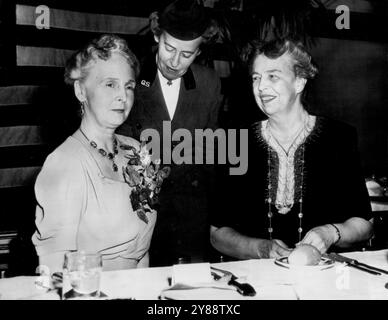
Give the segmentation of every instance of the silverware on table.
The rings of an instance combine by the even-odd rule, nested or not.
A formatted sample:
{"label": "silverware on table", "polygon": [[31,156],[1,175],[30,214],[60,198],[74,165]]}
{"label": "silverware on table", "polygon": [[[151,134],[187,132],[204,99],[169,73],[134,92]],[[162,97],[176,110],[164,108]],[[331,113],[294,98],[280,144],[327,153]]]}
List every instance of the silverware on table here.
{"label": "silverware on table", "polygon": [[[234,286],[237,290],[238,292],[244,296],[253,296],[257,295],[255,290],[250,284],[246,283],[241,283],[237,281],[238,278],[232,273],[229,271],[221,269],[211,266],[211,270],[217,271],[221,273],[225,276],[230,278],[227,283],[230,285]],[[216,273],[216,272],[212,272],[213,277],[217,280],[223,278]]]}
{"label": "silverware on table", "polygon": [[340,255],[336,253],[331,253],[329,254],[324,254],[323,256],[338,262],[347,264],[349,266],[368,273],[375,275],[388,274],[388,271],[383,269],[378,268],[364,263],[362,263],[354,259],[348,258],[344,256]]}

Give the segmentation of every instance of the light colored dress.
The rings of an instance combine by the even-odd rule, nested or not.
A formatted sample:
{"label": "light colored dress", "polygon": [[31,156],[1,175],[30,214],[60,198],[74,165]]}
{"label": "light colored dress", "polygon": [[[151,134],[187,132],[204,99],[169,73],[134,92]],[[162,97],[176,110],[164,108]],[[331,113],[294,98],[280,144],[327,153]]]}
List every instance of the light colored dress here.
{"label": "light colored dress", "polygon": [[[104,176],[92,154],[94,150],[75,134],[74,134],[48,156],[38,177],[35,186],[35,192],[37,201],[36,214],[36,225],[37,229],[32,238],[34,245],[39,256],[54,254],[74,250],[84,250],[90,252],[100,252],[103,257],[103,270],[136,268],[139,261],[147,255],[156,219],[156,212],[147,213],[148,224],[141,220],[133,210],[129,199],[131,188],[124,182],[118,181]],[[127,137],[116,135],[119,142],[131,145],[138,145],[137,141]]]}

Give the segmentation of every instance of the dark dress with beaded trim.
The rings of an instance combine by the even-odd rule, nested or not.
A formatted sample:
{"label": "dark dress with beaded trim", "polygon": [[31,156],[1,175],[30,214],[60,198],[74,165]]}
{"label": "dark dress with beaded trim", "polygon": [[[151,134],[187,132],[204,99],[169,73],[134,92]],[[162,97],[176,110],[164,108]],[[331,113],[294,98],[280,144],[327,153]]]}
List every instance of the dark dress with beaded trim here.
{"label": "dark dress with beaded trim", "polygon": [[[295,153],[294,163],[295,173],[295,189],[302,185],[302,193],[294,192],[294,203],[290,211],[285,214],[279,213],[273,202],[268,205],[269,192],[268,188],[269,182],[268,170],[269,166],[276,172],[278,158],[274,157],[269,161],[269,146],[261,133],[263,122],[254,123],[249,132],[249,153],[248,170],[246,174],[241,176],[229,176],[224,188],[220,192],[221,199],[219,209],[211,215],[211,224],[217,227],[228,226],[247,236],[266,239],[270,239],[268,211],[271,205],[272,238],[284,241],[289,247],[293,247],[299,240],[298,228],[301,228],[302,239],[311,228],[328,223],[341,223],[351,217],[361,217],[368,220],[372,217],[369,199],[361,167],[357,144],[357,134],[355,128],[342,122],[318,116],[310,133]],[[303,183],[301,184],[300,171],[301,152],[302,144],[304,153],[303,158]],[[299,200],[303,196],[303,218],[299,219],[300,209]],[[276,190],[277,186],[272,183],[272,189]]]}

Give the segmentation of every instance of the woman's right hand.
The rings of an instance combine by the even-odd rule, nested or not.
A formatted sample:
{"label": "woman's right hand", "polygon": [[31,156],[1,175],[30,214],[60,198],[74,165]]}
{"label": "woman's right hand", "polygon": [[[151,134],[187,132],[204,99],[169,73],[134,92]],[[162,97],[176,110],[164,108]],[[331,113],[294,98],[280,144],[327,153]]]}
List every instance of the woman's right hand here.
{"label": "woman's right hand", "polygon": [[287,256],[291,253],[292,249],[288,248],[288,247],[283,241],[276,239],[275,239],[271,241],[272,243],[272,247],[270,253],[270,258],[278,258],[282,257]]}
{"label": "woman's right hand", "polygon": [[275,239],[271,240],[259,240],[258,247],[258,254],[259,258],[278,258],[286,256],[288,256],[292,250],[293,249],[289,249],[287,245],[282,241],[278,239]]}

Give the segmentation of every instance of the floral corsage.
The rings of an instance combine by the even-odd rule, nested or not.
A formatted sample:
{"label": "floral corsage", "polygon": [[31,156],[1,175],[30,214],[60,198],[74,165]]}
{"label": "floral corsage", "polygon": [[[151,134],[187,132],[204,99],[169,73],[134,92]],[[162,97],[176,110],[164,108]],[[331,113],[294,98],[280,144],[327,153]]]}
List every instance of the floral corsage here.
{"label": "floral corsage", "polygon": [[158,195],[160,192],[163,181],[170,173],[170,167],[166,167],[160,168],[160,159],[152,161],[151,156],[145,142],[140,143],[140,149],[128,145],[122,144],[120,148],[128,152],[125,156],[128,160],[126,167],[123,167],[123,174],[125,182],[131,187],[133,188],[130,195],[131,204],[133,209],[141,220],[148,224],[147,212],[152,212],[158,202]]}

